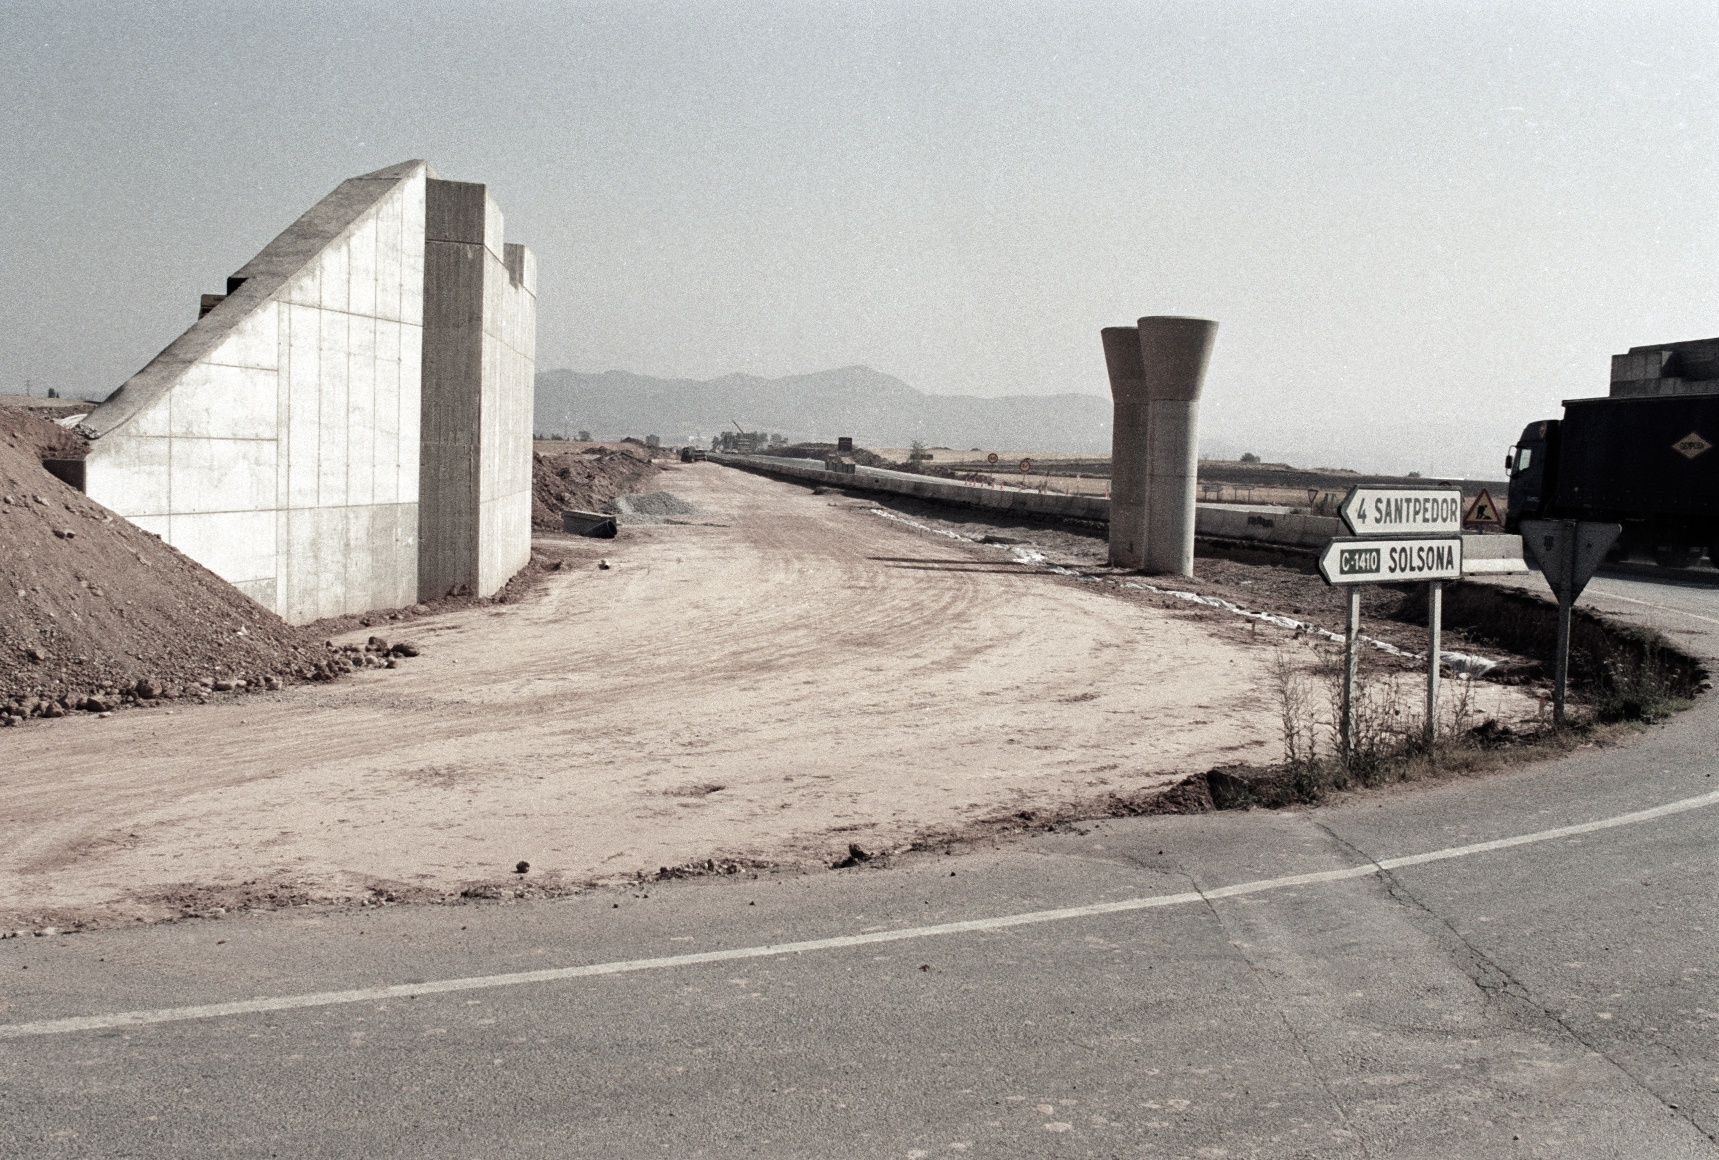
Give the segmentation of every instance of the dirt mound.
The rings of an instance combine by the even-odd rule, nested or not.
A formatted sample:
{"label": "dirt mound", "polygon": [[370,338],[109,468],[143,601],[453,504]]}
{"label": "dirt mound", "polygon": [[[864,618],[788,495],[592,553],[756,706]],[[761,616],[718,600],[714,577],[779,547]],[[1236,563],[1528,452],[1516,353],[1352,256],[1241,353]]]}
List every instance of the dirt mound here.
{"label": "dirt mound", "polygon": [[599,445],[571,445],[564,447],[539,443],[533,457],[533,528],[540,530],[561,531],[563,510],[601,511],[621,496],[638,491],[660,471],[642,444],[636,448]]}
{"label": "dirt mound", "polygon": [[86,448],[75,434],[27,411],[0,407],[0,725],[31,716],[59,716],[71,710],[103,711],[125,702],[278,685],[288,680],[327,676],[346,666],[315,636],[287,624],[190,559],[61,482],[40,465],[43,458],[81,458]]}
{"label": "dirt mound", "polygon": [[[769,449],[761,453],[768,455],[797,458],[825,459],[840,454],[835,443],[803,442]],[[856,447],[845,456],[859,465],[886,468],[893,466],[892,462],[883,456],[864,448]]]}

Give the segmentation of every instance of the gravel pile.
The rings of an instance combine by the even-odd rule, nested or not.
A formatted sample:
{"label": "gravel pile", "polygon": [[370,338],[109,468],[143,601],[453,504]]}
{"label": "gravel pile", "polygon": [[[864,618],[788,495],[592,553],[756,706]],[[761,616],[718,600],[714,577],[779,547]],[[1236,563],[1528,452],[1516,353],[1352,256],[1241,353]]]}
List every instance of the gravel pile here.
{"label": "gravel pile", "polygon": [[605,510],[615,514],[621,523],[643,524],[662,523],[695,516],[701,513],[696,506],[667,491],[656,491],[647,493],[617,497]]}

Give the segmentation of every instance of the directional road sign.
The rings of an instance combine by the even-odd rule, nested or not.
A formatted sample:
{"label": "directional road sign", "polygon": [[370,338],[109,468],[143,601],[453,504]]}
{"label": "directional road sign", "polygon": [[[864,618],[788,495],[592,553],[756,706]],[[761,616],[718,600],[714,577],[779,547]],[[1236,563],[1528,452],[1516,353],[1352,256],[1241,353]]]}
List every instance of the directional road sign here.
{"label": "directional road sign", "polygon": [[1462,540],[1460,535],[1441,537],[1413,538],[1336,538],[1329,543],[1319,562],[1320,572],[1328,584],[1339,585],[1385,582],[1404,582],[1460,579],[1462,572]]}
{"label": "directional road sign", "polygon": [[1460,534],[1462,507],[1460,488],[1394,488],[1361,486],[1350,489],[1341,506],[1340,514],[1346,526],[1356,536],[1400,536],[1405,535]]}
{"label": "directional road sign", "polygon": [[1033,461],[1029,458],[1023,458],[1019,464],[1019,471],[1023,474],[1027,474],[1031,472],[1033,468]]}
{"label": "directional road sign", "polygon": [[1574,602],[1621,533],[1621,526],[1614,523],[1566,520],[1522,520],[1520,529],[1525,553],[1535,562],[1560,602]]}
{"label": "directional road sign", "polygon": [[998,464],[1000,456],[996,452],[992,452],[987,455],[987,462],[990,464]]}

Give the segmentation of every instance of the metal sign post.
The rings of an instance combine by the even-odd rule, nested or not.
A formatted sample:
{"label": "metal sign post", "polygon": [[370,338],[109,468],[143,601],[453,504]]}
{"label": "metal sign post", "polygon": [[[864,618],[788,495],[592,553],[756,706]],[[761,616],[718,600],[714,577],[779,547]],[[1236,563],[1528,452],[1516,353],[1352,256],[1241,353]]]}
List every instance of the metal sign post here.
{"label": "metal sign post", "polygon": [[1428,585],[1429,646],[1428,655],[1427,698],[1427,713],[1425,727],[1426,740],[1430,744],[1437,740],[1438,727],[1441,651],[1443,581],[1433,580]]}
{"label": "metal sign post", "polygon": [[1461,493],[1457,488],[1406,488],[1360,487],[1350,489],[1339,510],[1341,517],[1354,536],[1333,538],[1319,560],[1320,573],[1329,585],[1349,585],[1343,681],[1340,706],[1341,743],[1346,760],[1356,752],[1356,699],[1361,583],[1426,581],[1429,585],[1429,632],[1426,736],[1429,743],[1437,738],[1440,678],[1443,582],[1462,576]]}
{"label": "metal sign post", "polygon": [[1360,587],[1352,587],[1348,590],[1344,661],[1344,677],[1341,698],[1340,729],[1345,760],[1352,757],[1356,748],[1354,702],[1357,681],[1360,615]]}
{"label": "metal sign post", "polygon": [[1574,603],[1621,533],[1620,524],[1567,520],[1523,520],[1520,527],[1525,554],[1538,566],[1557,599],[1558,611],[1554,682],[1553,725],[1561,727],[1565,722],[1571,628]]}

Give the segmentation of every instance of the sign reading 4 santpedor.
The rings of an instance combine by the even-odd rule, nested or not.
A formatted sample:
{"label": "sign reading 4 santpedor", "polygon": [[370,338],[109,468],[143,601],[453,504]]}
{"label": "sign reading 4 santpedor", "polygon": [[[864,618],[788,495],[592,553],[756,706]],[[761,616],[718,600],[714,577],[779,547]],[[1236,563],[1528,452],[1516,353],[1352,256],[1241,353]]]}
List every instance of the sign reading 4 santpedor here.
{"label": "sign reading 4 santpedor", "polygon": [[1353,487],[1339,508],[1341,517],[1351,533],[1358,536],[1449,534],[1461,534],[1462,500],[1460,489],[1453,487],[1415,488]]}

